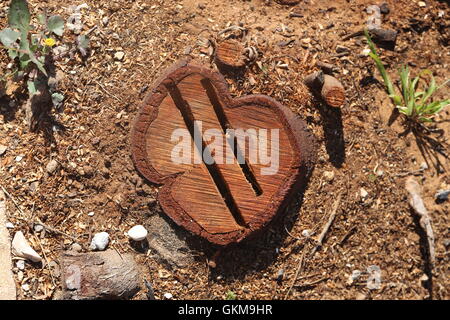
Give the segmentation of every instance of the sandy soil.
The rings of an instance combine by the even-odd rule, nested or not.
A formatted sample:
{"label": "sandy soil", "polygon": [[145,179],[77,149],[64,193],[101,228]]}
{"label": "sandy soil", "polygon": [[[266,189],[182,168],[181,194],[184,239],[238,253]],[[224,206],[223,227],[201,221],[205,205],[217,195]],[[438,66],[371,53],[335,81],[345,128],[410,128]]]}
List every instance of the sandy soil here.
{"label": "sandy soil", "polygon": [[[343,37],[363,28],[367,19],[365,8],[374,2],[363,0],[333,1],[305,0],[294,6],[281,5],[273,1],[200,1],[112,0],[107,1],[86,1],[90,8],[83,10],[84,31],[91,30],[91,54],[85,61],[77,54],[55,61],[56,69],[63,71],[59,89],[66,97],[63,109],[52,110],[47,127],[36,133],[29,131],[23,106],[26,100],[25,91],[19,88],[0,99],[0,144],[9,147],[0,158],[0,184],[9,192],[17,206],[9,199],[8,205],[13,231],[23,231],[35,249],[46,256],[47,261],[57,260],[60,251],[70,247],[74,240],[58,233],[33,234],[32,222],[37,218],[46,224],[71,236],[87,247],[93,232],[108,231],[113,239],[111,246],[122,252],[134,252],[146,278],[153,284],[156,298],[161,299],[167,291],[177,299],[224,299],[230,290],[243,299],[450,299],[450,280],[448,247],[450,202],[435,204],[435,191],[450,188],[449,161],[432,148],[424,155],[418,147],[425,145],[411,134],[400,135],[405,130],[400,117],[389,123],[393,108],[385,93],[373,63],[362,51],[367,47],[362,36],[343,41]],[[218,258],[216,269],[206,264],[217,248],[199,240],[188,243],[196,261],[184,268],[170,268],[130,246],[124,232],[137,223],[144,224],[150,215],[162,214],[156,201],[158,187],[145,182],[136,172],[130,157],[129,136],[132,122],[151,83],[166,66],[187,55],[214,67],[207,44],[224,36],[219,32],[230,26],[241,26],[247,30],[244,38],[239,31],[233,31],[245,45],[257,48],[259,58],[239,75],[226,75],[233,96],[255,93],[268,94],[283,103],[305,120],[319,142],[318,161],[306,192],[262,237],[225,249]],[[423,8],[415,0],[389,0],[390,13],[383,16],[383,27],[397,30],[400,34],[395,51],[382,50],[382,58],[393,77],[401,63],[408,63],[414,75],[423,68],[431,68],[439,84],[449,77],[449,37],[450,7],[445,1],[428,0]],[[317,60],[333,63],[339,68],[336,74],[346,88],[348,102],[340,109],[332,109],[315,100],[302,83],[304,76],[313,71]],[[436,241],[436,267],[430,270],[424,236],[408,205],[403,181],[413,174],[423,187],[423,198],[432,218]],[[52,299],[61,287],[58,272],[27,264],[22,279],[15,273],[19,299]],[[312,257],[301,257],[314,246],[314,241],[303,236],[304,229],[319,234],[340,195],[337,216],[326,237],[322,248]],[[367,289],[365,273],[353,284],[347,280],[354,270],[366,271],[373,264],[381,269],[381,286],[377,289]],[[448,150],[449,108],[437,116],[432,137]],[[77,0],[61,5],[59,1],[30,1],[33,12],[47,7],[48,11],[68,18],[67,6],[82,4]],[[0,29],[6,25],[7,0],[0,3]],[[53,175],[46,172],[46,164],[55,158],[61,166]],[[0,52],[0,71],[4,73],[9,61],[5,52]],[[67,30],[60,42],[73,43],[75,36]],[[349,48],[348,54],[340,56],[335,52],[338,45]],[[446,86],[437,96],[442,98],[450,92]],[[117,52],[124,52],[124,59],[114,58]],[[31,290],[23,291],[23,283],[29,283]],[[135,299],[145,298],[144,290]]]}

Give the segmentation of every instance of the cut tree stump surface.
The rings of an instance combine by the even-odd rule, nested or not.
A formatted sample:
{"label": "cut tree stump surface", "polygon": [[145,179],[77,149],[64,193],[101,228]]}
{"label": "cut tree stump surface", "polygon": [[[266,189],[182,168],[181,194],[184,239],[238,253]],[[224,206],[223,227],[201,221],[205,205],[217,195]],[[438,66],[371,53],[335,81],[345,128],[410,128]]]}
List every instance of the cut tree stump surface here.
{"label": "cut tree stump surface", "polygon": [[239,41],[232,39],[228,39],[218,43],[216,51],[215,59],[217,64],[224,67],[239,68],[245,66],[245,58],[243,54],[244,50],[243,45]]}
{"label": "cut tree stump surface", "polygon": [[[307,131],[305,125],[291,111],[268,96],[254,95],[233,99],[229,94],[226,82],[221,75],[207,68],[184,61],[180,61],[167,70],[153,85],[140,110],[133,127],[131,138],[133,160],[140,173],[151,182],[163,185],[159,193],[159,199],[162,209],[179,225],[211,242],[222,245],[238,242],[264,228],[276,214],[280,213],[305,184],[313,165],[313,151],[314,139]],[[277,129],[279,140],[279,170],[267,176],[262,173],[271,164],[249,163],[249,155],[255,146],[247,141],[245,151],[245,162],[228,164],[217,161],[210,164],[203,161],[194,164],[194,153],[210,151],[211,145],[204,136],[194,143],[195,127],[202,133],[209,129],[215,129],[223,135],[224,154],[234,159],[244,151],[237,141],[225,136],[226,129],[266,129],[269,142],[273,129]],[[171,160],[172,151],[180,139],[172,139],[172,134],[178,129],[185,129],[193,151],[188,163],[176,163]],[[259,152],[265,152],[272,146],[268,144],[260,147]],[[196,121],[201,121],[200,129]],[[235,148],[229,146],[234,142]]]}

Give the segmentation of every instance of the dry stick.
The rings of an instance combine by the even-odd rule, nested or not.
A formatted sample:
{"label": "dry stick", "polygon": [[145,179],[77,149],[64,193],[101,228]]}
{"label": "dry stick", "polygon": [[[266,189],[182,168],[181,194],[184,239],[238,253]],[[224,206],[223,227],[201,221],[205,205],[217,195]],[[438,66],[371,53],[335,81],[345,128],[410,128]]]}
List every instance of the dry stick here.
{"label": "dry stick", "polygon": [[312,249],[311,254],[311,258],[312,258],[318,248],[322,246],[323,240],[334,220],[336,216],[337,210],[341,200],[341,194],[339,194],[335,202],[331,213],[327,223],[326,224],[322,230],[317,240],[317,245]]}
{"label": "dry stick", "polygon": [[295,275],[285,296],[284,299],[285,300],[287,299],[295,283],[302,268],[303,264],[304,257],[305,255],[306,249],[305,247],[301,256],[296,270]]}
{"label": "dry stick", "polygon": [[[20,217],[13,217],[16,219],[21,220],[27,223],[31,223],[34,224],[34,223],[42,225],[44,228],[54,233],[60,234],[65,236],[78,243],[78,239],[61,231],[60,231],[45,224],[38,218],[37,217],[35,221],[31,221],[28,219]],[[0,185],[0,187],[4,192],[11,200],[22,215],[26,216],[25,215],[23,211],[17,203],[12,196],[4,187]]]}
{"label": "dry stick", "polygon": [[429,254],[429,263],[432,269],[434,268],[435,262],[435,240],[433,231],[431,223],[431,219],[421,197],[420,192],[420,186],[416,180],[412,177],[409,177],[405,183],[405,188],[410,194],[409,200],[409,204],[414,211],[420,218],[419,223],[425,233],[427,237]]}
{"label": "dry stick", "polygon": [[105,93],[113,98],[118,101],[122,103],[122,100],[113,94],[108,91],[104,86],[97,81],[94,82],[105,92]]}
{"label": "dry stick", "polygon": [[315,285],[321,282],[329,279],[329,277],[325,277],[321,278],[317,280],[311,282],[298,285],[294,286],[297,288],[307,287]]}
{"label": "dry stick", "polygon": [[53,274],[51,269],[49,265],[49,261],[46,254],[45,255],[44,249],[40,240],[38,236],[34,235],[34,236],[37,240],[43,254],[44,258],[45,259],[47,268],[50,274],[53,285],[56,287],[56,282],[55,282]]}
{"label": "dry stick", "polygon": [[0,185],[0,186],[3,191],[11,200],[22,215],[24,215],[24,213],[17,203],[11,195],[4,187]]}
{"label": "dry stick", "polygon": [[342,84],[336,78],[329,75],[325,74],[321,71],[317,71],[305,77],[304,82],[310,89],[314,93],[322,98],[329,106],[336,107],[341,107],[345,102],[345,90]]}

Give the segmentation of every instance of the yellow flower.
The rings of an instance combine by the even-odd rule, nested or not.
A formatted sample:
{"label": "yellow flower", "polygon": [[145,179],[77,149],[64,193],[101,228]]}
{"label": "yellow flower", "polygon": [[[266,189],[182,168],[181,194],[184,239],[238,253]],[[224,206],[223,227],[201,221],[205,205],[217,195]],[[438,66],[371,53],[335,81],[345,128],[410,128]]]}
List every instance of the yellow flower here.
{"label": "yellow flower", "polygon": [[51,38],[48,38],[44,40],[45,45],[51,47],[55,45],[56,43],[55,39]]}

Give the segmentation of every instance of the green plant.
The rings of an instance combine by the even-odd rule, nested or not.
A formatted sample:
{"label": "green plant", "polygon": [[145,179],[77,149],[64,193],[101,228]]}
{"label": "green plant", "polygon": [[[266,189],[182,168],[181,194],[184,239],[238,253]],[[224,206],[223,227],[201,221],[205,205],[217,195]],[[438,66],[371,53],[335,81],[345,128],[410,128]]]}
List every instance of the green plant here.
{"label": "green plant", "polygon": [[[400,90],[401,94],[397,94],[393,84],[381,60],[376,51],[375,46],[367,30],[364,31],[369,45],[370,51],[369,55],[374,61],[383,79],[388,94],[397,109],[409,119],[416,123],[431,122],[433,121],[432,117],[441,111],[445,107],[450,104],[450,99],[439,101],[431,101],[431,98],[434,93],[448,82],[448,80],[438,87],[431,71],[427,69],[420,72],[418,76],[411,80],[408,66],[402,66],[399,71],[400,81]],[[425,88],[419,90],[419,84],[424,76],[429,76],[429,80]]]}
{"label": "green plant", "polygon": [[225,299],[228,300],[235,300],[237,299],[237,295],[233,292],[234,291],[228,290],[226,294],[226,295]]}
{"label": "green plant", "polygon": [[[33,30],[33,26],[30,25],[31,17],[27,2],[26,0],[12,0],[9,8],[8,17],[8,27],[0,31],[0,40],[4,46],[8,51],[10,58],[18,62],[18,68],[13,72],[20,72],[25,74],[36,68],[47,77],[47,72],[44,66],[46,55],[50,53],[50,48],[55,44],[55,40],[51,36],[53,35],[62,36],[64,29],[64,20],[58,16],[52,16],[48,18],[45,13],[39,15],[38,19],[44,28],[40,30]],[[29,82],[28,87],[32,86]]]}

